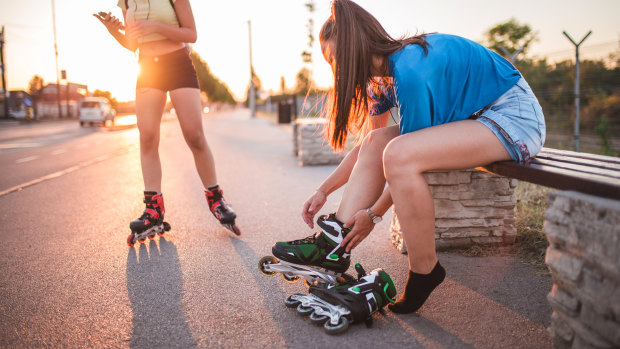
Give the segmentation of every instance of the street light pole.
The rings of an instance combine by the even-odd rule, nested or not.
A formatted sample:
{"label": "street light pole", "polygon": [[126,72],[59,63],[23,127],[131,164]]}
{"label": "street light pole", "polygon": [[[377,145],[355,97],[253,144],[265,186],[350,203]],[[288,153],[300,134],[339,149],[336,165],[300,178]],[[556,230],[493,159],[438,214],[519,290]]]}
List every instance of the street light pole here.
{"label": "street light pole", "polygon": [[52,4],[52,11],[53,27],[54,41],[55,59],[56,67],[57,89],[57,96],[58,114],[59,119],[62,117],[61,100],[60,83],[58,63],[58,57],[57,38],[56,29],[55,6],[55,1],[51,0]]}
{"label": "street light pole", "polygon": [[575,88],[575,119],[574,128],[575,150],[577,152],[579,152],[579,137],[580,101],[580,68],[579,51],[579,47],[586,39],[592,32],[591,29],[580,42],[576,43],[569,35],[565,30],[563,33],[575,46],[576,50],[576,65]]}
{"label": "street light pole", "polygon": [[6,83],[5,76],[4,49],[3,51],[5,40],[4,41],[5,30],[3,25],[0,34],[0,68],[2,71],[2,76],[1,81],[2,79],[3,96],[4,118],[9,118],[8,111],[8,97],[9,95]]}
{"label": "street light pole", "polygon": [[249,40],[249,49],[250,69],[250,73],[251,77],[250,82],[249,102],[251,117],[255,117],[256,112],[255,99],[254,73],[252,59],[252,39],[251,26],[251,22],[252,21],[248,20]]}

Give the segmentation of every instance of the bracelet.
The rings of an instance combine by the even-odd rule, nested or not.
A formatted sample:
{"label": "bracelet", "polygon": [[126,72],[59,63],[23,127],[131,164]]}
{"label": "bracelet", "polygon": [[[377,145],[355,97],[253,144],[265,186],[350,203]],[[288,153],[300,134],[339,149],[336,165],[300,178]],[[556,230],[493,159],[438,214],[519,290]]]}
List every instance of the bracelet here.
{"label": "bracelet", "polygon": [[314,191],[317,191],[321,193],[326,197],[328,196],[324,191],[318,188]]}

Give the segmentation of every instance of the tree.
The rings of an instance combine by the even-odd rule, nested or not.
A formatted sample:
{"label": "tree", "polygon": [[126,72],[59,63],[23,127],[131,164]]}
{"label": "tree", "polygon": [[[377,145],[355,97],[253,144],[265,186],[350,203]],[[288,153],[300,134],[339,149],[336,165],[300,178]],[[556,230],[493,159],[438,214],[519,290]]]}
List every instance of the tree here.
{"label": "tree", "polygon": [[314,41],[314,20],[312,16],[315,11],[315,7],[314,0],[309,0],[305,5],[310,15],[307,22],[306,27],[308,31],[308,51],[304,50],[301,55],[303,62],[310,64],[313,62],[312,56],[312,52]]}
{"label": "tree", "polygon": [[[252,67],[252,69],[251,74],[254,85],[254,91],[255,101],[258,102],[260,98],[260,92],[262,88],[262,82]],[[249,106],[249,100],[251,87],[250,82],[248,82],[248,86],[246,90],[246,99],[245,104],[248,108]]]}
{"label": "tree", "polygon": [[304,67],[297,73],[296,78],[295,93],[305,95],[309,93],[313,89],[314,85],[312,80],[311,73],[310,69]]}
{"label": "tree", "polygon": [[222,82],[212,74],[206,62],[202,59],[198,53],[192,50],[190,53],[190,58],[191,58],[196,70],[201,91],[205,92],[208,98],[212,102],[230,104],[234,104],[235,101],[227,85]]}
{"label": "tree", "polygon": [[537,33],[532,31],[529,25],[519,23],[513,18],[506,22],[497,25],[489,30],[486,34],[486,45],[493,50],[506,57],[506,53],[502,50],[502,46],[511,55],[520,50],[525,56],[530,44],[537,39]]}
{"label": "tree", "polygon": [[112,97],[111,93],[112,92],[99,90],[98,89],[93,92],[93,97],[103,97],[107,99],[110,103],[111,106],[116,109],[118,102],[114,97]]}
{"label": "tree", "polygon": [[37,96],[40,92],[41,90],[44,86],[44,79],[38,75],[34,75],[30,81],[28,87],[28,93],[32,96]]}

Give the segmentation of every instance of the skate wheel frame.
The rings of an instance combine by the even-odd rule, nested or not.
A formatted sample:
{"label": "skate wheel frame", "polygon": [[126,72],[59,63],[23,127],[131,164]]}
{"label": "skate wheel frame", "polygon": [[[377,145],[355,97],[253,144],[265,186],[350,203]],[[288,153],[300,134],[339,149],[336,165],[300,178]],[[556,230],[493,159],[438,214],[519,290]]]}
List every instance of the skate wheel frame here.
{"label": "skate wheel frame", "polygon": [[259,270],[263,275],[268,276],[273,276],[278,272],[272,271],[266,271],[265,266],[269,264],[274,264],[278,263],[278,261],[275,257],[271,256],[266,256],[264,257],[263,257],[259,260],[258,265]]}

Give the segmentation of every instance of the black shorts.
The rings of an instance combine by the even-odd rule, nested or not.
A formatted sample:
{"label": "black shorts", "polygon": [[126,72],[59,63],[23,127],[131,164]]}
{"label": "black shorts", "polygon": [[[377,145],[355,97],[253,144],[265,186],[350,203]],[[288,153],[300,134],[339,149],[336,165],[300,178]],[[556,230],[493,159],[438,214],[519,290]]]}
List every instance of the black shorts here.
{"label": "black shorts", "polygon": [[136,89],[143,88],[153,88],[165,91],[171,91],[180,88],[199,88],[199,85],[195,68],[189,55],[189,51],[185,48],[158,56],[140,56],[139,62],[140,66],[140,72],[137,80]]}

